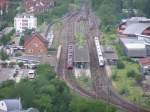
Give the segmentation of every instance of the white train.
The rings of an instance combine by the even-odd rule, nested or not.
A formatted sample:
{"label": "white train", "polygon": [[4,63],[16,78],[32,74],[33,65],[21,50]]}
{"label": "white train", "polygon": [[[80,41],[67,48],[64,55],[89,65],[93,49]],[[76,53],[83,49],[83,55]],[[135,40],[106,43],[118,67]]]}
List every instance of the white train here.
{"label": "white train", "polygon": [[98,59],[99,63],[100,68],[101,67],[105,65],[104,56],[103,58],[102,50],[100,45],[99,38],[98,37],[94,37],[95,44],[97,52]]}

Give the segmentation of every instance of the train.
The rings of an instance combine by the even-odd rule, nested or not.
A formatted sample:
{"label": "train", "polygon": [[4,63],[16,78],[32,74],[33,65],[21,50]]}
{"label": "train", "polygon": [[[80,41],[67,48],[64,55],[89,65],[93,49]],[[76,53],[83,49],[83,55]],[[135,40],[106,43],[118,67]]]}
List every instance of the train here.
{"label": "train", "polygon": [[99,39],[98,37],[94,37],[95,44],[98,58],[99,66],[102,67],[105,65],[105,61],[103,56],[102,49],[100,44]]}
{"label": "train", "polygon": [[71,42],[69,42],[67,46],[67,66],[66,64],[67,69],[73,69],[73,43]]}

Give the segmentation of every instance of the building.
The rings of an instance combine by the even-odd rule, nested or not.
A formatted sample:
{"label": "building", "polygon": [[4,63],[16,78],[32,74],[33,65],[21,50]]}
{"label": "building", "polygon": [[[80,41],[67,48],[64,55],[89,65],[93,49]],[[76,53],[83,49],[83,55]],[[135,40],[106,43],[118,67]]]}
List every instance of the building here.
{"label": "building", "polygon": [[0,112],[39,112],[38,109],[32,108],[28,108],[27,110],[23,110],[22,107],[21,100],[19,99],[3,99],[5,100],[1,100],[0,103]]}
{"label": "building", "polygon": [[22,105],[20,99],[4,99],[6,100],[1,100],[0,103],[0,112],[12,112],[10,111],[18,112],[22,110]]}
{"label": "building", "polygon": [[150,22],[148,23],[135,23],[127,26],[125,30],[124,29],[123,34],[130,36],[138,34],[145,35],[149,35],[150,37],[150,29],[149,31],[150,27]]}
{"label": "building", "polygon": [[24,0],[24,4],[26,12],[29,13],[36,13],[48,11],[51,7],[54,7],[55,3],[55,1],[53,0]]}
{"label": "building", "polygon": [[0,0],[0,15],[2,15],[4,10],[7,10],[8,6],[8,0]]}
{"label": "building", "polygon": [[89,66],[90,58],[89,57],[89,53],[88,46],[86,44],[81,46],[78,46],[76,43],[74,50],[74,64],[76,68],[80,68],[81,69],[82,68],[87,69]]}
{"label": "building", "polygon": [[149,57],[147,58],[143,58],[139,60],[139,62],[141,69],[141,73],[144,75],[150,75],[150,58]]}
{"label": "building", "polygon": [[91,77],[90,66],[90,61],[89,52],[88,45],[85,43],[82,45],[75,44],[74,49],[74,54],[73,61],[74,67],[75,77],[78,78],[81,76]]}
{"label": "building", "polygon": [[134,58],[142,57],[146,57],[147,55],[146,46],[144,41],[142,40],[132,39],[124,38],[120,38],[120,42],[122,43],[124,50],[125,54],[129,57],[136,57]]}
{"label": "building", "polygon": [[109,45],[110,46],[107,45],[105,46],[103,46],[103,55],[105,58],[108,64],[113,65],[111,64],[116,64],[118,60],[118,57],[116,52],[113,47]]}
{"label": "building", "polygon": [[16,15],[15,19],[14,17],[14,27],[17,33],[21,33],[27,29],[36,29],[37,27],[37,18],[31,14],[28,14],[25,13],[21,14]]}
{"label": "building", "polygon": [[128,36],[131,36],[139,34],[140,35],[146,35],[150,36],[150,19],[149,19],[145,17],[134,17],[124,20],[123,19],[121,23],[118,27],[118,33],[121,34]]}
{"label": "building", "polygon": [[33,36],[26,37],[24,45],[25,51],[26,54],[33,55],[43,55],[48,53],[48,43],[40,34],[36,33],[35,33],[33,34],[31,35]]}

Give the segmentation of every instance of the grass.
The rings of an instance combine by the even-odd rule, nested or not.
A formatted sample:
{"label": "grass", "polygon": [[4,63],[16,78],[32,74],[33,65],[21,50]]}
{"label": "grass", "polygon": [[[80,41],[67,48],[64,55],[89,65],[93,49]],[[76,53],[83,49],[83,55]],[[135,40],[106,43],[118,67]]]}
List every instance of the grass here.
{"label": "grass", "polygon": [[82,76],[84,75],[80,76],[80,77],[76,79],[79,84],[84,88],[87,90],[91,90],[92,88],[92,81],[90,77],[86,76]]}
{"label": "grass", "polygon": [[85,45],[86,42],[85,39],[84,35],[81,33],[76,33],[75,35],[77,42],[80,48],[81,47],[84,45]]}
{"label": "grass", "polygon": [[72,111],[73,109],[73,112],[117,112],[117,109],[114,107],[110,105],[106,105],[108,104],[102,101],[94,100],[93,100],[89,98],[85,98],[80,96],[72,91],[72,97],[73,95],[72,100],[72,101],[70,105]]}
{"label": "grass", "polygon": [[139,64],[135,62],[130,61],[123,51],[123,47],[118,43],[116,44],[117,40],[118,42],[118,37],[116,33],[113,31],[109,31],[111,32],[105,32],[102,41],[104,44],[109,45],[109,44],[113,45],[114,48],[116,48],[119,58],[123,63],[126,66],[122,69],[119,69],[115,66],[112,67],[112,75],[113,83],[116,88],[120,94],[124,96],[126,98],[133,102],[134,102],[143,106],[149,107],[149,103],[150,105],[148,98],[143,98],[144,92],[142,88],[139,83],[138,84],[135,77],[130,77],[128,76],[128,72],[132,70],[138,75],[141,75],[139,68]]}
{"label": "grass", "polygon": [[139,65],[138,64],[133,62],[123,61],[124,65],[125,63],[125,68],[123,69],[117,69],[116,67],[112,67],[113,69],[113,74],[115,74],[117,78],[114,80],[113,81],[117,90],[118,90],[120,94],[121,94],[125,97],[131,101],[132,101],[138,104],[140,103],[140,105],[148,107],[147,103],[146,105],[147,99],[144,99],[143,95],[144,93],[143,89],[140,86],[135,79],[136,78],[132,78],[128,77],[127,72],[128,74],[128,71],[132,69],[133,70],[138,74],[140,74],[140,72],[138,68],[139,68]]}

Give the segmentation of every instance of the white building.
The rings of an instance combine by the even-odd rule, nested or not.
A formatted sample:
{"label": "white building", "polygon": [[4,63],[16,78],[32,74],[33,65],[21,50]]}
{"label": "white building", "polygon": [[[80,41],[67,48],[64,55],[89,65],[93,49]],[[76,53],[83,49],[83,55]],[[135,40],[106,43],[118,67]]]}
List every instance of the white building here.
{"label": "white building", "polygon": [[16,15],[15,19],[14,17],[14,26],[15,28],[17,33],[23,33],[21,32],[25,31],[25,29],[36,29],[37,27],[37,18],[35,17],[31,14],[28,14],[25,13],[21,14]]}
{"label": "white building", "polygon": [[120,41],[122,43],[124,50],[125,54],[129,57],[137,57],[135,58],[140,57],[146,57],[147,55],[146,43],[142,40],[133,39],[125,38],[121,38]]}

